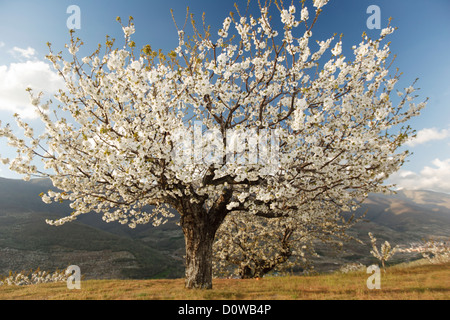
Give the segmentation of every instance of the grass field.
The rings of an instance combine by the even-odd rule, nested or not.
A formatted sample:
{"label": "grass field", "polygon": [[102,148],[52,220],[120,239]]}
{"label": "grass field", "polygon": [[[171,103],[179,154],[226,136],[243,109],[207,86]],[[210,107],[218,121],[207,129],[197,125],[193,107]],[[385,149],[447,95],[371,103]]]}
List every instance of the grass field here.
{"label": "grass field", "polygon": [[192,290],[184,289],[184,279],[166,280],[89,280],[81,282],[81,289],[69,290],[64,282],[26,286],[0,286],[0,299],[4,300],[9,299],[17,300],[34,299],[64,300],[69,299],[84,300],[88,299],[99,300],[111,300],[115,299],[126,300],[156,299],[171,300],[218,300],[222,299],[255,300],[300,300],[329,300],[333,299],[382,300],[386,299],[393,300],[450,300],[450,263],[440,265],[395,266],[387,269],[386,273],[381,272],[381,288],[371,290],[367,288],[366,282],[370,274],[363,272],[323,274],[311,276],[266,277],[258,280],[254,279],[247,280],[233,279],[214,279],[212,290]]}

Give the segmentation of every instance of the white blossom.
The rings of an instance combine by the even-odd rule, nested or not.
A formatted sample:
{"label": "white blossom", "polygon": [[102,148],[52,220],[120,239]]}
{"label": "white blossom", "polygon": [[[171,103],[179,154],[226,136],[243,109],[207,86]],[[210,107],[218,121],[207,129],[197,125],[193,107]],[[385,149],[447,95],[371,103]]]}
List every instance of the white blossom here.
{"label": "white blossom", "polygon": [[329,0],[314,0],[314,5],[313,3],[314,7],[317,7],[315,8],[319,9],[324,6],[326,5]]}
{"label": "white blossom", "polygon": [[308,9],[309,8],[305,7],[301,10],[301,20],[304,21],[308,20],[309,18],[309,14]]}
{"label": "white blossom", "polygon": [[385,37],[385,36],[390,34],[394,32],[394,28],[392,27],[388,27],[383,29],[382,30],[380,34],[381,37]]}
{"label": "white blossom", "polygon": [[13,285],[17,286],[34,285],[44,283],[62,282],[66,282],[69,276],[66,274],[66,270],[57,270],[53,272],[43,271],[39,270],[27,272],[10,272],[9,276],[5,277],[0,277],[0,287],[3,285]]}
{"label": "white blossom", "polygon": [[135,29],[134,25],[130,25],[130,26],[123,27],[123,30],[125,37],[128,37],[135,33]]}

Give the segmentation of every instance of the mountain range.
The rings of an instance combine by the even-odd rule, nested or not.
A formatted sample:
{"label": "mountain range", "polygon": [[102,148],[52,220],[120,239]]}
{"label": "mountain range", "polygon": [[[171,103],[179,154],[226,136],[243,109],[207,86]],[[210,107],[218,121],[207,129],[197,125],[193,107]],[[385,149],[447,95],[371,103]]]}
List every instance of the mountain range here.
{"label": "mountain range", "polygon": [[[28,181],[0,178],[0,275],[6,275],[10,271],[34,270],[38,268],[51,271],[64,268],[72,264],[78,265],[85,279],[166,278],[183,277],[184,238],[176,218],[161,226],[144,225],[131,229],[125,225],[102,222],[101,215],[93,213],[81,216],[78,220],[57,227],[46,224],[45,220],[58,218],[70,214],[71,210],[67,203],[44,204],[38,194],[53,188],[48,179],[33,179]],[[380,244],[386,240],[395,245],[406,246],[430,237],[450,237],[450,195],[436,192],[403,190],[394,195],[371,194],[357,211],[357,215],[365,213],[364,219],[350,229],[349,233],[363,242],[352,241],[344,243],[343,250],[337,251],[327,246],[318,244],[317,250],[319,257],[314,259],[314,264],[319,271],[332,271],[347,263],[358,262],[366,265],[374,261],[370,256],[370,248],[367,233],[372,232],[379,240]],[[410,255],[393,258],[393,263],[418,258]]]}

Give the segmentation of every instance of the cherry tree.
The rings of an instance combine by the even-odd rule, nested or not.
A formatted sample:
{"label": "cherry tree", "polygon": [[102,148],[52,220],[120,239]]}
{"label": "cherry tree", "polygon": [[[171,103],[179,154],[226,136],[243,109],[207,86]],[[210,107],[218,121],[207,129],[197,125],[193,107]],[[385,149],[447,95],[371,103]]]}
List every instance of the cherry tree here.
{"label": "cherry tree", "polygon": [[[25,131],[22,138],[9,127],[0,125],[0,132],[18,152],[15,159],[1,159],[26,179],[37,176],[49,177],[56,189],[41,196],[44,202],[69,201],[73,211],[69,216],[47,223],[59,225],[75,220],[80,215],[92,212],[101,214],[106,222],[118,221],[131,227],[144,223],[162,224],[170,217],[169,207],[178,211],[186,245],[186,288],[212,288],[212,247],[217,230],[229,214],[244,213],[267,218],[286,217],[301,218],[304,211],[310,212],[310,207],[327,203],[342,211],[354,209],[370,192],[388,192],[390,187],[382,183],[402,165],[408,153],[398,149],[414,132],[402,123],[419,114],[425,103],[413,104],[414,86],[397,92],[399,102],[394,104],[392,96],[400,74],[389,75],[389,45],[383,40],[395,30],[390,26],[382,30],[379,39],[373,40],[364,35],[361,42],[353,47],[353,60],[343,57],[343,40],[334,36],[313,44],[313,29],[327,0],[313,0],[313,7],[286,7],[278,1],[276,7],[259,3],[256,16],[238,11],[225,19],[217,35],[213,35],[207,27],[199,28],[192,18],[193,33],[189,38],[185,27],[177,27],[179,45],[166,55],[146,44],[139,53],[132,38],[135,29],[132,18],[123,28],[125,45],[119,48],[111,37],[89,56],[79,58],[77,54],[83,42],[72,34],[67,48],[71,58],[65,59],[62,54],[51,51],[47,56],[66,83],[66,88],[54,96],[58,103],[41,101],[41,94],[30,91],[32,102],[45,128],[45,133],[38,134],[16,114],[17,125]],[[239,147],[217,152],[221,147],[232,145],[241,130],[252,133],[258,143],[237,143]],[[195,144],[196,124],[213,135]],[[186,149],[180,162],[180,132],[191,132],[181,143]],[[269,11],[275,12],[283,28],[276,28]],[[145,210],[150,204],[155,210]]]}
{"label": "cherry tree", "polygon": [[377,239],[375,238],[371,232],[368,233],[368,234],[370,238],[372,249],[370,252],[374,257],[381,261],[384,272],[386,272],[386,269],[385,264],[388,260],[392,258],[394,254],[398,251],[398,246],[394,247],[392,247],[390,243],[386,241],[380,246],[380,250],[379,251],[376,245],[376,243]]}
{"label": "cherry tree", "polygon": [[436,264],[445,263],[450,261],[450,239],[446,240],[432,237],[428,239],[421,243],[412,245],[408,248],[397,248],[397,251],[403,253],[421,253],[423,257],[427,259],[429,263]]}
{"label": "cherry tree", "polygon": [[218,230],[213,248],[214,259],[213,264],[215,274],[219,276],[238,276],[242,278],[259,278],[270,272],[276,271],[281,272],[289,271],[295,268],[301,268],[308,271],[313,270],[312,258],[319,256],[315,249],[318,244],[326,245],[337,250],[342,249],[343,241],[356,240],[345,232],[362,218],[355,218],[355,214],[345,217],[332,205],[323,202],[321,207],[317,204],[310,206],[311,210],[303,209],[301,215],[291,216],[284,216],[268,219],[257,215],[244,212],[235,212],[228,215]]}

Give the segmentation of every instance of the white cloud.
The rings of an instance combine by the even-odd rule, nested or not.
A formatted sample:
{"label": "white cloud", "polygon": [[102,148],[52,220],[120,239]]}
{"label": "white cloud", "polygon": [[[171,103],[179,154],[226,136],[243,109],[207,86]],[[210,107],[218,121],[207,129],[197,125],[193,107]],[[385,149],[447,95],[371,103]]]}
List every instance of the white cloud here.
{"label": "white cloud", "polygon": [[0,42],[0,48],[4,47],[5,45],[5,43],[1,41]]}
{"label": "white cloud", "polygon": [[428,190],[447,193],[450,193],[450,158],[444,160],[436,159],[432,161],[432,166],[426,166],[418,173],[405,170],[401,170],[394,174],[389,179],[389,183],[395,183],[400,189],[419,190]]}
{"label": "white cloud", "polygon": [[19,57],[29,59],[36,55],[36,51],[34,48],[28,47],[25,49],[20,48],[16,47],[12,47],[14,48],[9,51],[16,57]]}
{"label": "white cloud", "polygon": [[35,108],[31,105],[29,93],[25,91],[27,87],[32,88],[36,95],[40,90],[45,94],[51,94],[57,92],[58,89],[64,87],[64,81],[50,67],[50,65],[42,61],[28,61],[20,63],[11,63],[9,66],[5,65],[0,65],[0,110],[8,110],[15,114],[16,112],[25,118],[32,118],[36,117],[34,110]]}
{"label": "white cloud", "polygon": [[410,147],[414,147],[414,146],[425,143],[429,141],[438,140],[442,140],[448,137],[450,137],[450,129],[445,129],[439,130],[435,128],[426,128],[417,132],[417,134],[416,138],[414,138],[406,142],[405,144]]}

